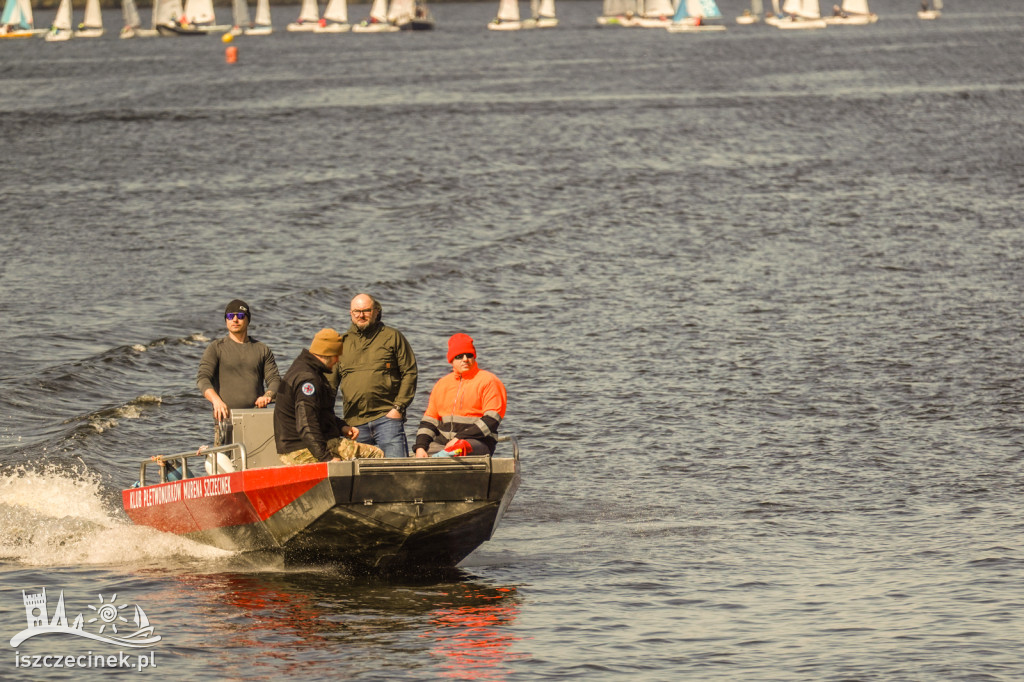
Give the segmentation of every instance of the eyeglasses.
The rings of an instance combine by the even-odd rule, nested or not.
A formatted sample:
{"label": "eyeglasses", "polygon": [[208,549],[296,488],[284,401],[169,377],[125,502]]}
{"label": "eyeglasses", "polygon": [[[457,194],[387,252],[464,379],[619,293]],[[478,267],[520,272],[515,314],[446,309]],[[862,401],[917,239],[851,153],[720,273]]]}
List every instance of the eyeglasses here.
{"label": "eyeglasses", "polygon": [[454,360],[465,360],[463,359],[470,360],[476,356],[470,353],[465,353],[454,356]]}
{"label": "eyeglasses", "polygon": [[351,314],[355,315],[359,314],[368,315],[373,312],[373,308],[366,309],[350,310]]}
{"label": "eyeglasses", "polygon": [[243,320],[247,318],[247,313],[243,312],[239,312],[235,313],[226,313],[225,316],[226,320]]}

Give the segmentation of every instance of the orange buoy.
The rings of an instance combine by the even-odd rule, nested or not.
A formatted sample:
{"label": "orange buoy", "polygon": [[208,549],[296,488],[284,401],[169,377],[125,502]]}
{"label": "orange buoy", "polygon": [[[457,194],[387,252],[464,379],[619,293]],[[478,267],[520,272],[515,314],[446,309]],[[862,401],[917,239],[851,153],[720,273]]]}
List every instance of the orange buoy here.
{"label": "orange buoy", "polygon": [[226,63],[233,64],[237,62],[238,54],[238,48],[232,45],[226,48],[225,53]]}

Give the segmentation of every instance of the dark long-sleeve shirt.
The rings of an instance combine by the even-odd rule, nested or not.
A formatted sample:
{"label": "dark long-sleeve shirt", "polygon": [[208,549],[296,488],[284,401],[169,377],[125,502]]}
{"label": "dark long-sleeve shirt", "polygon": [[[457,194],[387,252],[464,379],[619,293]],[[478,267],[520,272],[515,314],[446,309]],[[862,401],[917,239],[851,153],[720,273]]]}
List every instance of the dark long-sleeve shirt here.
{"label": "dark long-sleeve shirt", "polygon": [[254,408],[256,399],[268,391],[274,396],[278,390],[281,380],[274,356],[267,345],[250,337],[243,343],[237,343],[229,337],[222,337],[210,343],[203,354],[197,375],[197,386],[202,394],[212,387],[230,409]]}

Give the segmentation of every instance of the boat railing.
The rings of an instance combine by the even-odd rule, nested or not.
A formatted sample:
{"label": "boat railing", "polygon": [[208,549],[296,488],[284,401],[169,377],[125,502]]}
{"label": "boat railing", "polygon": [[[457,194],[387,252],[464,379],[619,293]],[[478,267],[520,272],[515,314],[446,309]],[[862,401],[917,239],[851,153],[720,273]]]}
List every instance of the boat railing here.
{"label": "boat railing", "polygon": [[520,456],[519,453],[519,449],[518,440],[516,436],[512,435],[499,435],[495,438],[497,442],[511,442],[513,449],[513,456],[515,460],[519,460]]}
{"label": "boat railing", "polygon": [[[197,476],[190,476],[187,461],[191,458],[200,457],[205,459],[208,475],[215,475],[229,472],[223,470],[221,458],[217,456],[221,453],[237,453],[238,457],[231,456],[232,471],[234,471],[235,461],[239,463],[241,472],[247,470],[247,452],[244,445],[238,442],[220,446],[205,448],[195,451],[189,451],[167,455],[157,455],[141,463],[138,485],[146,486],[146,467],[154,462],[160,465],[169,464],[175,464],[181,479],[193,478]],[[513,435],[498,435],[495,440],[500,443],[511,443],[513,452],[513,458],[518,461],[520,457],[518,438]],[[167,483],[168,466],[160,466],[160,483]]]}
{"label": "boat railing", "polygon": [[223,473],[220,459],[217,455],[221,453],[238,452],[237,462],[240,462],[241,470],[246,470],[246,450],[244,445],[240,443],[233,443],[225,445],[167,455],[158,455],[140,463],[139,485],[146,486],[146,468],[152,461],[160,465],[160,483],[168,482],[167,473],[169,468],[163,465],[167,463],[177,463],[177,469],[180,474],[180,479],[190,478],[187,464],[188,459],[195,457],[203,457],[209,466],[209,475],[215,475]]}

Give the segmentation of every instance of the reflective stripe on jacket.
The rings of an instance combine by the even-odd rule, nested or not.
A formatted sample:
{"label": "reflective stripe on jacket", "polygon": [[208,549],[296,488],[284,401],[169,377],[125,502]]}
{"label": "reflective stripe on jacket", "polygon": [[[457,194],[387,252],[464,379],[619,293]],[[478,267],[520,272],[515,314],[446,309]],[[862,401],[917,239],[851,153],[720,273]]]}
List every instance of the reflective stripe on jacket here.
{"label": "reflective stripe on jacket", "polygon": [[461,376],[453,372],[438,380],[431,392],[428,404],[416,436],[416,448],[427,448],[431,441],[446,442],[454,438],[482,440],[493,450],[496,434],[507,408],[507,392],[501,381],[492,373],[474,366]]}

